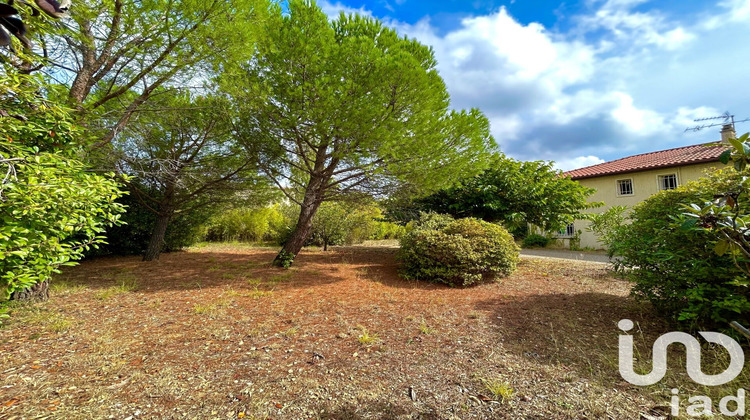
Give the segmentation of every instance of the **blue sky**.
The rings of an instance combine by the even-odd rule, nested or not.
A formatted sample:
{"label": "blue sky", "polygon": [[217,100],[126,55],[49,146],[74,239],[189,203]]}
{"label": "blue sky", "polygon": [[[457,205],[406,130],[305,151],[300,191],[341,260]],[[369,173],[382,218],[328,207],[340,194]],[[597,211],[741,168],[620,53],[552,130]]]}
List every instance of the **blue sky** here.
{"label": "blue sky", "polygon": [[[414,0],[318,0],[320,6],[332,17],[342,10],[375,16],[404,34],[434,47],[439,64],[438,68],[447,85],[455,108],[479,107],[490,119],[495,139],[506,154],[524,160],[555,160],[561,169],[571,169],[633,154],[718,140],[718,128],[694,132],[683,132],[697,118],[719,115],[729,110],[740,119],[750,117],[750,63],[750,0],[585,0],[581,1],[517,0],[418,1]],[[750,131],[750,122],[736,126],[739,133]]]}

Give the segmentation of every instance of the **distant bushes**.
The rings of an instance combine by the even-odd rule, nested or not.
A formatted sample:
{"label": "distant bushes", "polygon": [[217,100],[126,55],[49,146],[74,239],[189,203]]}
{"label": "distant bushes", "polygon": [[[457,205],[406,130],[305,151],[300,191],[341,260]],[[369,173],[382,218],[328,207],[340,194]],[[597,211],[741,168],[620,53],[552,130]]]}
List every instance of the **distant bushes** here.
{"label": "distant bushes", "polygon": [[[125,195],[116,201],[126,206],[126,212],[120,217],[123,224],[109,227],[106,232],[106,244],[102,245],[97,249],[92,249],[85,253],[87,257],[106,255],[137,255],[145,252],[152,234],[153,227],[156,222],[156,216],[143,205],[136,197],[136,193],[131,191],[130,195]],[[201,237],[201,227],[211,215],[207,208],[191,212],[178,214],[169,224],[164,240],[164,252],[170,252],[182,249],[195,243]]]}
{"label": "distant bushes", "polygon": [[[405,227],[389,222],[383,221],[381,211],[376,205],[344,202],[326,202],[321,205],[314,219],[310,235],[306,242],[306,246],[320,246],[326,248],[331,245],[357,244],[369,239],[399,239],[405,231]],[[240,241],[245,242],[268,242],[276,244],[283,244],[292,232],[297,220],[299,210],[297,206],[279,204],[263,208],[234,208],[223,211],[208,220],[201,229],[200,240],[212,242]]]}
{"label": "distant bushes", "polygon": [[402,277],[409,279],[414,279],[445,283],[453,287],[468,286],[484,282],[494,281],[497,277],[510,275],[515,269],[518,259],[518,248],[509,232],[499,225],[471,218],[454,220],[449,216],[430,214],[423,214],[419,220],[411,223],[410,229],[401,239],[401,248],[399,252]]}
{"label": "distant bushes", "polygon": [[634,282],[633,295],[649,301],[668,317],[692,327],[709,327],[717,324],[726,327],[728,322],[734,320],[750,323],[750,291],[736,280],[743,278],[743,274],[734,264],[732,256],[728,254],[719,257],[715,251],[718,238],[716,233],[704,230],[687,228],[679,216],[686,211],[683,205],[698,204],[713,200],[715,194],[734,190],[739,180],[737,173],[722,171],[673,190],[661,192],[634,207],[625,224],[614,230],[607,245],[610,253],[619,257],[615,265],[625,277]]}
{"label": "distant bushes", "polygon": [[208,220],[201,230],[201,239],[205,241],[218,242],[238,241],[247,242],[275,241],[282,235],[285,228],[290,222],[288,217],[283,214],[278,204],[264,208],[239,208],[229,209],[220,213]]}
{"label": "distant bushes", "polygon": [[522,244],[523,248],[528,248],[545,247],[550,243],[550,238],[542,235],[536,234],[530,234],[523,239]]}

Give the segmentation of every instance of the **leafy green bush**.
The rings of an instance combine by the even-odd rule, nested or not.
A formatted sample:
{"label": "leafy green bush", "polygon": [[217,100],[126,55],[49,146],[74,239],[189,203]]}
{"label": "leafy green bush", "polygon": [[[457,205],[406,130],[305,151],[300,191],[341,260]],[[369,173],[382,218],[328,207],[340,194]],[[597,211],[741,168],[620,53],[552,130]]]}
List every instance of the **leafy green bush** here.
{"label": "leafy green bush", "polygon": [[375,227],[374,231],[373,231],[368,239],[375,240],[400,239],[406,232],[406,228],[403,226],[392,222],[377,220],[379,221],[375,221]]}
{"label": "leafy green bush", "polygon": [[635,283],[633,293],[636,297],[650,301],[668,317],[692,327],[708,327],[714,324],[724,324],[732,320],[750,322],[750,290],[737,284],[734,280],[742,274],[729,255],[719,256],[714,251],[719,238],[715,232],[684,228],[678,216],[684,211],[683,205],[708,201],[717,193],[732,190],[739,180],[738,174],[727,171],[720,171],[674,190],[665,191],[651,197],[634,208],[628,219],[629,223],[616,229],[608,246],[610,254],[621,257],[616,261],[616,268],[627,278]]}
{"label": "leafy green bush", "polygon": [[523,248],[546,247],[549,243],[551,238],[542,235],[536,234],[530,234],[523,239],[522,244]]}
{"label": "leafy green bush", "polygon": [[[106,255],[134,255],[143,254],[147,247],[152,234],[153,227],[156,222],[156,216],[143,205],[135,196],[135,191],[120,198],[117,202],[126,207],[126,211],[121,217],[122,224],[109,227],[106,231],[107,243],[94,250],[87,252],[86,257]],[[164,252],[172,252],[188,247],[201,239],[200,227],[210,215],[209,209],[203,208],[180,214],[171,221],[167,229],[165,237]]]}
{"label": "leafy green bush", "polygon": [[414,279],[445,283],[453,287],[474,285],[483,282],[493,281],[497,276],[506,276],[514,271],[518,260],[518,248],[510,234],[502,226],[471,218],[454,220],[436,215],[422,215],[420,222],[415,223],[410,231],[401,238],[401,248],[399,252],[402,276],[407,279]]}
{"label": "leafy green bush", "polygon": [[601,213],[595,214],[590,217],[590,224],[587,228],[587,231],[595,233],[599,242],[606,245],[613,241],[613,236],[618,228],[624,224],[625,218],[625,214],[627,210],[627,206],[614,206]]}
{"label": "leafy green bush", "polygon": [[[324,202],[314,218],[310,234],[305,244],[307,246],[323,246],[361,243],[368,239],[398,239],[405,231],[404,227],[390,222],[382,221],[382,212],[376,205],[344,202]],[[283,244],[291,234],[298,218],[299,206],[277,204],[272,206],[261,208],[231,208],[215,215],[202,225],[199,236],[201,240],[213,242],[230,241],[240,241],[253,242],[270,241]]]}
{"label": "leafy green bush", "polygon": [[215,242],[230,241],[258,242],[265,241],[277,241],[282,232],[290,221],[286,220],[278,205],[262,208],[236,208],[227,210],[211,218],[202,228],[201,236],[203,240]]}
{"label": "leafy green bush", "polygon": [[69,111],[41,97],[40,93],[48,90],[49,86],[36,76],[17,75],[4,65],[0,65],[0,109],[4,115],[0,115],[0,221],[0,300],[8,298],[31,289],[35,299],[46,299],[46,289],[43,285],[61,265],[73,265],[89,248],[99,246],[104,240],[103,233],[106,227],[117,223],[124,208],[115,201],[122,195],[114,174],[96,174],[80,158],[88,142]]}
{"label": "leafy green bush", "polygon": [[407,224],[406,229],[407,233],[416,230],[439,230],[456,220],[451,216],[446,214],[442,214],[431,212],[421,212],[416,220],[411,221]]}

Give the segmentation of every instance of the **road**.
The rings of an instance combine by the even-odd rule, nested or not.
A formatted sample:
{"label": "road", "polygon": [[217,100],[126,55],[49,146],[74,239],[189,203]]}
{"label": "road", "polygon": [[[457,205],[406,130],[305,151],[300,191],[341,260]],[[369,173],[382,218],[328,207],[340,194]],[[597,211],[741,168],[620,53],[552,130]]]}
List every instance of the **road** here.
{"label": "road", "polygon": [[573,251],[561,249],[521,249],[521,256],[531,257],[552,258],[575,260],[602,263],[610,263],[609,257],[603,252],[594,252],[588,251],[584,252],[578,251]]}

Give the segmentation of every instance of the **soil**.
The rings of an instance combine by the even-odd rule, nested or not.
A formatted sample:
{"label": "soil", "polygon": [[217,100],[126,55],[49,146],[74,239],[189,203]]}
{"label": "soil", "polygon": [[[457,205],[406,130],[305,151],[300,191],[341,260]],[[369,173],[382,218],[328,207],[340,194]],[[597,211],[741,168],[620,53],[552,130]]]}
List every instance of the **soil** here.
{"label": "soil", "polygon": [[99,258],[67,269],[53,280],[50,302],[14,307],[11,320],[0,332],[0,418],[121,419],[153,418],[364,419],[420,418],[429,419],[626,419],[659,412],[670,396],[668,388],[639,388],[623,382],[617,369],[618,320],[626,318],[636,321],[647,341],[668,329],[649,307],[629,298],[629,284],[613,276],[605,265],[575,261],[523,259],[515,273],[495,283],[464,289],[399,279],[394,248],[366,246],[303,251],[290,271],[270,266],[276,250],[233,245],[214,245],[161,256],[161,260],[145,263],[138,257]]}

